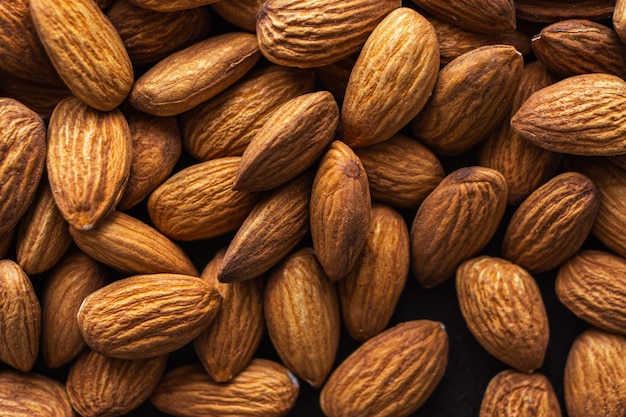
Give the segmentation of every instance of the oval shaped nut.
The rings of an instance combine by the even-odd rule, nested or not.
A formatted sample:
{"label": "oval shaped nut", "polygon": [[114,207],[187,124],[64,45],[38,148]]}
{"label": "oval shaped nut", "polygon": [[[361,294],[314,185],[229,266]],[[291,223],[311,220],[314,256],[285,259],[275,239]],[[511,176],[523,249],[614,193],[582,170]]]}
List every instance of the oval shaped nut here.
{"label": "oval shaped nut", "polygon": [[[200,365],[185,365],[166,373],[150,400],[158,410],[177,417],[200,417],[210,415],[227,415],[233,412],[233,398],[237,399],[237,415],[243,417],[263,416],[270,417],[278,417],[287,415],[294,405],[299,392],[299,385],[296,377],[284,367],[274,362],[264,359],[254,359],[241,373],[227,383],[215,383]],[[189,404],[195,404],[192,409]]]}
{"label": "oval shaped nut", "polygon": [[256,15],[263,4],[265,0],[221,0],[211,4],[211,8],[219,15],[227,21],[249,32],[256,32]]}
{"label": "oval shaped nut", "polygon": [[130,131],[126,120],[120,111],[102,112],[91,108],[76,98],[68,98],[59,103],[52,114],[48,129],[47,173],[54,199],[62,215],[71,226],[80,230],[88,230],[98,225],[115,207],[122,196],[130,173],[132,147]]}
{"label": "oval shaped nut", "polygon": [[565,403],[568,415],[572,417],[582,417],[592,415],[590,410],[598,411],[604,416],[616,417],[624,415],[626,411],[623,394],[626,390],[626,363],[623,359],[626,354],[626,337],[591,328],[578,336],[571,347],[565,364],[564,385],[564,391]]}
{"label": "oval shaped nut", "polygon": [[106,356],[122,359],[143,359],[162,355],[178,349],[191,341],[208,326],[220,307],[222,298],[217,289],[200,278],[190,276],[173,274],[153,274],[149,275],[138,275],[116,281],[101,288],[85,298],[77,314],[79,328],[88,346],[93,350]]}
{"label": "oval shaped nut", "polygon": [[232,32],[211,37],[177,52],[172,53],[152,67],[134,83],[129,99],[130,104],[140,111],[157,116],[173,116],[184,112],[213,97],[234,83],[249,71],[261,56],[255,35],[241,32]]}
{"label": "oval shaped nut", "polygon": [[553,178],[533,192],[518,208],[514,213],[505,232],[502,244],[502,257],[509,260],[533,273],[544,272],[557,267],[577,252],[587,237],[593,225],[600,203],[599,193],[593,182],[584,175],[574,172],[566,172]]}
{"label": "oval shaped nut", "polygon": [[530,372],[540,367],[543,363],[549,339],[549,328],[548,319],[539,288],[533,277],[522,268],[505,260],[493,257],[482,256],[468,260],[461,264],[457,270],[456,281],[457,296],[462,314],[469,329],[482,347],[498,359],[523,372]]}
{"label": "oval shaped nut", "polygon": [[375,415],[382,417],[403,417],[408,416],[421,407],[437,386],[444,374],[448,359],[448,336],[442,323],[426,320],[415,320],[398,324],[369,340],[358,348],[336,368],[322,390],[319,402],[325,415],[330,417]]}
{"label": "oval shaped nut", "polygon": [[41,324],[41,308],[30,279],[14,261],[8,259],[0,260],[0,292],[3,301],[0,305],[0,317],[3,323],[0,329],[0,360],[13,367],[23,372],[29,372],[33,367],[38,356]]}
{"label": "oval shaped nut", "polygon": [[555,0],[516,0],[515,4],[517,17],[530,22],[549,23],[570,19],[583,19],[595,21],[610,19],[616,3],[615,0],[571,0],[567,1]]}
{"label": "oval shaped nut", "polygon": [[313,185],[310,209],[310,226],[314,251],[330,281],[337,281],[346,276],[355,264],[365,244],[368,232],[371,204],[367,175],[359,159],[349,147],[342,142],[334,141],[323,158],[317,170]]}
{"label": "oval shaped nut", "polygon": [[233,190],[233,182],[241,161],[241,157],[225,157],[190,166],[178,172],[163,183],[150,195],[148,202],[148,213],[156,228],[172,239],[187,241],[212,238],[238,229],[259,200],[258,194]]}
{"label": "oval shaped nut", "polygon": [[[352,147],[366,146],[381,142],[390,138],[413,119],[425,105],[433,90],[439,71],[439,48],[436,33],[429,21],[417,12],[409,8],[403,7],[390,12],[376,27],[368,38],[350,75],[344,98],[341,115],[343,141]],[[417,32],[421,36],[413,36]]]}
{"label": "oval shaped nut", "polygon": [[40,39],[58,74],[76,97],[97,110],[109,111],[119,106],[129,93],[134,81],[134,72],[129,56],[118,33],[102,11],[92,0],[78,0],[69,2],[65,0],[32,0],[30,6],[33,20]]}
{"label": "oval shaped nut", "polygon": [[440,284],[454,276],[457,266],[463,261],[475,255],[487,244],[494,234],[506,210],[507,185],[502,174],[490,168],[478,167],[466,167],[455,171],[444,178],[441,182],[423,202],[415,215],[410,232],[411,246],[411,268],[415,277],[422,286],[429,288]]}
{"label": "oval shaped nut", "polygon": [[335,136],[339,122],[339,108],[331,93],[324,90],[295,97],[279,106],[255,135],[243,153],[240,166],[234,184],[234,189],[249,192],[273,189],[292,180],[311,166],[323,153]]}
{"label": "oval shaped nut", "polygon": [[131,0],[132,3],[139,7],[160,12],[171,12],[192,9],[216,2],[217,0],[142,0]]}
{"label": "oval shaped nut", "polygon": [[608,156],[626,153],[626,111],[626,82],[617,76],[606,74],[584,74],[570,77],[537,91],[529,97],[511,119],[511,125],[517,133],[538,146],[551,151],[586,156]]}
{"label": "oval shaped nut", "polygon": [[34,373],[23,373],[10,370],[2,370],[0,374],[0,414],[15,417],[74,417],[75,415],[70,403],[64,386],[57,381],[46,376]]}
{"label": "oval shaped nut", "polygon": [[352,0],[348,8],[341,0],[313,0],[303,3],[297,0],[269,0],[263,4],[257,15],[256,32],[261,53],[270,61],[278,65],[312,68],[327,65],[338,61],[358,51],[379,22],[394,9],[401,7],[401,0]]}
{"label": "oval shaped nut", "polygon": [[491,379],[484,394],[481,404],[479,417],[502,417],[506,416],[515,417],[561,417],[560,406],[555,392],[550,382],[543,374],[518,372],[513,370],[505,370],[500,372]]}
{"label": "oval shaped nut", "polygon": [[0,163],[0,176],[2,180],[0,184],[0,236],[5,236],[14,228],[27,210],[35,195],[44,169],[46,154],[46,129],[42,118],[21,103],[11,98],[0,98]]}

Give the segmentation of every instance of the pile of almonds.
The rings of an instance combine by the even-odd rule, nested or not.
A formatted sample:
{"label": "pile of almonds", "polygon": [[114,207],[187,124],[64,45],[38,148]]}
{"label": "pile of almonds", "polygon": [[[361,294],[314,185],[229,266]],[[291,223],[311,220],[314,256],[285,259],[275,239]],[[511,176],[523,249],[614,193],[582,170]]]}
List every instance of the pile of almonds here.
{"label": "pile of almonds", "polygon": [[[432,415],[622,417],[626,415],[626,78],[626,0],[411,0],[13,0],[0,2],[0,416],[270,416],[301,415],[402,417]],[[476,398],[445,398],[436,392],[465,392],[453,375],[488,369],[489,375],[475,382]],[[478,352],[474,364],[454,356],[464,350]],[[561,327],[576,331],[566,342],[554,338]]]}

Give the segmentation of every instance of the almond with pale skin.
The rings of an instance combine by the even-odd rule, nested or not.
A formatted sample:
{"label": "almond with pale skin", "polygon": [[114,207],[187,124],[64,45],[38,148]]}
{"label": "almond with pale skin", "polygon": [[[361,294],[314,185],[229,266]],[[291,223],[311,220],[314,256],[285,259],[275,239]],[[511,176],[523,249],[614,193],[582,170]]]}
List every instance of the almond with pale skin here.
{"label": "almond with pale skin", "polygon": [[461,312],[470,331],[485,350],[500,360],[522,372],[530,372],[542,366],[549,339],[549,328],[548,319],[539,288],[533,277],[522,268],[506,260],[493,257],[483,256],[465,261],[458,267],[456,275],[456,284],[457,296]]}
{"label": "almond with pale skin", "polygon": [[[427,19],[412,9],[404,7],[391,12],[378,24],[365,43],[351,72],[344,98],[341,115],[343,141],[352,147],[367,146],[389,139],[417,115],[424,106],[432,93],[439,71],[439,50],[437,37],[434,28]],[[421,36],[411,36],[418,32]]]}
{"label": "almond with pale skin", "polygon": [[610,19],[615,6],[615,0],[570,0],[566,1],[560,0],[516,0],[515,3],[517,18],[532,22],[545,23],[551,23],[569,19],[583,19],[595,21]]}
{"label": "almond with pale skin", "polygon": [[2,370],[0,374],[0,414],[15,417],[71,417],[75,416],[64,386],[56,380],[37,373],[23,373],[10,370]]}
{"label": "almond with pale skin", "polygon": [[219,416],[236,414],[241,417],[285,417],[294,406],[299,390],[297,378],[284,367],[275,362],[264,359],[255,359],[239,374],[227,383],[215,383],[200,365],[191,364],[178,367],[166,373],[151,398],[152,404],[160,411],[178,417],[201,417],[209,415]]}
{"label": "almond with pale skin", "polygon": [[109,111],[119,106],[129,93],[134,82],[134,72],[129,56],[118,33],[100,8],[92,0],[32,0],[30,4],[32,18],[39,37],[51,61],[59,75],[75,96],[97,110]]}
{"label": "almond with pale skin", "polygon": [[209,4],[214,3],[219,0],[144,0],[131,0],[132,3],[139,7],[160,12],[170,12],[197,8]]}
{"label": "almond with pale skin", "polygon": [[426,320],[415,320],[398,324],[364,343],[337,367],[321,391],[320,406],[327,417],[353,416],[406,417],[419,409],[432,393],[443,377],[448,359],[448,335],[442,323]]}
{"label": "almond with pale skin", "polygon": [[496,34],[516,29],[516,19],[515,6],[513,0],[498,0],[494,1],[474,0],[453,0],[445,2],[440,2],[436,0],[412,0],[415,4],[429,13],[451,24],[473,32],[488,34]]}
{"label": "almond with pale skin", "polygon": [[104,112],[91,108],[76,98],[68,98],[59,103],[52,114],[48,129],[48,150],[46,164],[50,187],[59,211],[71,226],[80,230],[89,230],[98,225],[117,204],[122,197],[130,172],[132,147],[131,136],[127,121],[119,110]]}
{"label": "almond with pale skin", "polygon": [[150,274],[133,276],[116,281],[97,290],[84,299],[77,314],[79,328],[88,346],[93,350],[106,356],[122,359],[144,359],[169,353],[180,348],[191,341],[209,325],[219,309],[222,298],[216,287],[197,277],[174,274]]}

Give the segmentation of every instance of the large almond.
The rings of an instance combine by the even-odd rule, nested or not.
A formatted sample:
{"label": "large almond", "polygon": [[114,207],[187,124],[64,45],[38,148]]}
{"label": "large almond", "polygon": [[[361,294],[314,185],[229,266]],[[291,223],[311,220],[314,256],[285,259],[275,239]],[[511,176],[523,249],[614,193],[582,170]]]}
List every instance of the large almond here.
{"label": "large almond", "polygon": [[74,417],[75,415],[70,403],[64,385],[51,378],[37,373],[23,373],[10,370],[5,370],[0,373],[0,414],[13,417]]}

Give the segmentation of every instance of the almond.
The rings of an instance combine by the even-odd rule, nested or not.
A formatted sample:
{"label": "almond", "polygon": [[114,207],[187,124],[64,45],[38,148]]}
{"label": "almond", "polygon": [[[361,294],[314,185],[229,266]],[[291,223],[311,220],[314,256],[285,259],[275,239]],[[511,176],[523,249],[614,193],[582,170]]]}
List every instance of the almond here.
{"label": "almond", "polygon": [[517,18],[532,22],[557,22],[562,20],[573,19],[602,20],[610,18],[613,12],[615,4],[615,0],[570,0],[566,1],[558,0],[516,0],[515,5]]}
{"label": "almond", "polygon": [[51,84],[24,80],[6,72],[0,72],[0,91],[4,90],[4,95],[11,97],[20,102],[39,115],[46,121],[48,121],[52,112],[58,103],[72,94],[69,90],[61,81]]}
{"label": "almond", "polygon": [[221,0],[210,4],[211,8],[227,21],[249,32],[255,32],[256,28],[256,15],[263,4],[265,0]]}
{"label": "almond", "polygon": [[0,374],[0,414],[15,417],[75,417],[64,386],[58,382],[46,376],[34,373],[21,373],[9,370],[2,370]]}
{"label": "almond", "polygon": [[512,30],[516,29],[516,19],[515,6],[512,0],[499,0],[493,1],[471,0],[453,0],[445,2],[440,2],[436,0],[412,0],[416,5],[439,18],[449,23],[474,32],[489,34]]}
{"label": "almond", "polygon": [[160,12],[171,12],[196,8],[219,1],[217,0],[145,0],[131,0],[132,3],[139,7]]}
{"label": "almond", "polygon": [[615,7],[613,11],[612,20],[613,27],[621,41],[624,42],[626,39],[626,2],[623,0],[617,0],[615,3]]}

